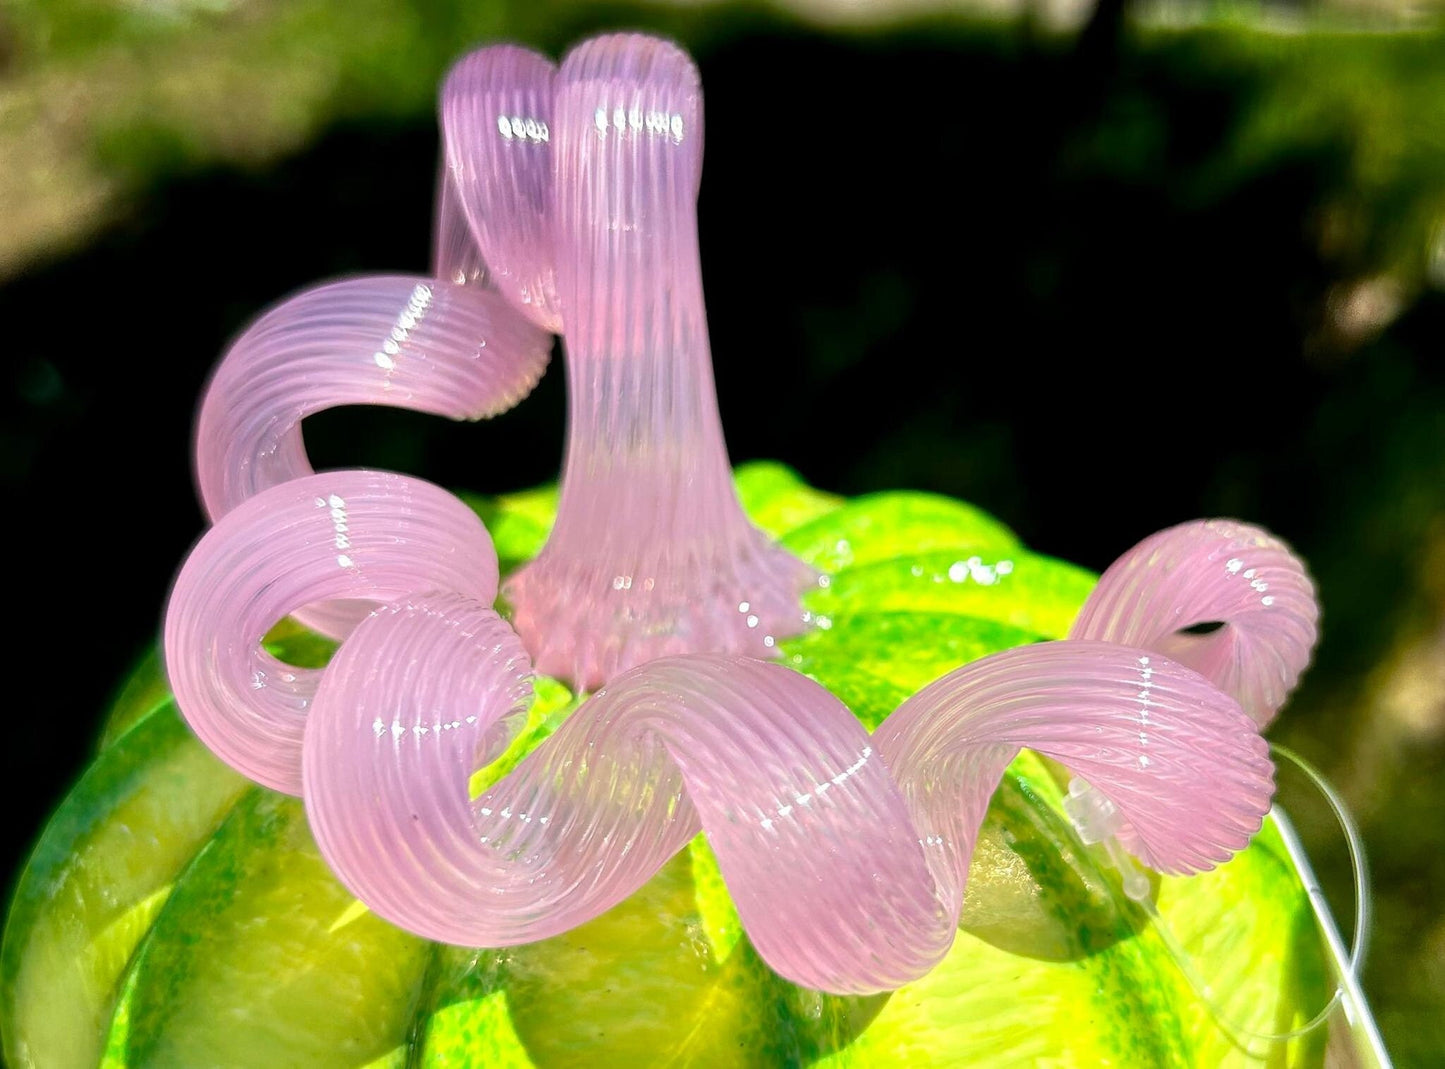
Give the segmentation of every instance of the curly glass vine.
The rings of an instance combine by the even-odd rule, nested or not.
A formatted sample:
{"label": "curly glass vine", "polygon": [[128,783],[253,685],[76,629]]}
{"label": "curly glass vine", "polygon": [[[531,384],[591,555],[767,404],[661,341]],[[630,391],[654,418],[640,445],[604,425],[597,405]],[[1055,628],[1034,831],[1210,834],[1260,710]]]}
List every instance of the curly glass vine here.
{"label": "curly glass vine", "polygon": [[[963,666],[912,695],[872,734],[824,687],[772,658],[778,639],[811,626],[800,594],[823,578],[768,540],[745,519],[731,481],[715,397],[699,267],[695,206],[702,165],[702,96],[695,66],[671,43],[620,34],[583,42],[558,65],[512,45],[483,49],[458,63],[442,90],[445,149],[431,274],[353,278],[301,292],[257,320],[225,355],[202,404],[197,437],[197,479],[213,525],[184,563],[167,610],[163,653],[179,706],[194,730],[223,760],[261,784],[302,797],[319,847],[339,878],[375,913],[430,939],[478,947],[533,941],[577,926],[632,894],[699,831],[706,833],[750,940],[774,971],[803,986],[844,994],[890,990],[924,974],[947,953],[957,930],[970,861],[989,798],[1021,746],[1049,755],[1080,777],[1070,811],[1144,865],[1166,874],[1204,871],[1246,846],[1270,807],[1274,771],[1261,733],[1307,665],[1316,636],[1316,603],[1306,570],[1276,538],[1234,521],[1190,523],[1153,535],[1106,571],[1066,640],[1009,650]],[[333,405],[377,402],[462,418],[489,417],[522,399],[545,369],[553,333],[562,334],[570,394],[569,438],[556,523],[542,553],[501,585],[490,536],[476,515],[452,495],[413,477],[373,471],[311,472],[299,429],[304,416]],[[529,702],[533,667],[594,693],[510,774],[473,798],[469,777],[508,745]],[[342,640],[325,669],[301,670],[274,660],[260,642],[289,613]]]}

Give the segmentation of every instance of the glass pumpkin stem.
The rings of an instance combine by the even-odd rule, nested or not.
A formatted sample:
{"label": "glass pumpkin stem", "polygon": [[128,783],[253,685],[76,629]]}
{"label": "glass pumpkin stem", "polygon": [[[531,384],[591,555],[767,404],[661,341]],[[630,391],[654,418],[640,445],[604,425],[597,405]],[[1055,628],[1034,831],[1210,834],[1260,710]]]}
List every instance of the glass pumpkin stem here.
{"label": "glass pumpkin stem", "polygon": [[697,240],[696,207],[702,152],[701,91],[697,72],[685,54],[669,43],[638,36],[613,36],[589,41],[569,54],[556,75],[551,132],[555,205],[556,286],[562,314],[570,396],[569,437],[557,520],[543,553],[505,586],[516,626],[539,669],[591,689],[628,667],[668,654],[709,651],[772,657],[776,639],[802,630],[807,620],[797,595],[816,575],[747,522],[733,488],[713,382]]}

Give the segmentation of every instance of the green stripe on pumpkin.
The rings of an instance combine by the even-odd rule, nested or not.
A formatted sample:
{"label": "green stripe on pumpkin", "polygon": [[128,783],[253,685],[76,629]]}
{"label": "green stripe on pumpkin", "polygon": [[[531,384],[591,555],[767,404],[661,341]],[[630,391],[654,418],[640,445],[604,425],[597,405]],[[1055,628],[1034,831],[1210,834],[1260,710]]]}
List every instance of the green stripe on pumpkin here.
{"label": "green stripe on pumpkin", "polygon": [[10,908],[0,960],[0,1017],[4,1023],[6,1061],[17,1069],[31,1065],[51,1069],[96,1065],[123,969],[172,881],[212,834],[245,788],[245,781],[213,757],[189,732],[169,703],[149,715],[98,758],[52,817],[21,877]]}
{"label": "green stripe on pumpkin", "polygon": [[835,573],[872,563],[939,550],[984,552],[1011,550],[1019,545],[1017,538],[1007,527],[981,510],[946,497],[915,492],[897,491],[862,496],[780,537],[781,544],[824,573]]}
{"label": "green stripe on pumpkin", "polygon": [[249,791],[179,880],[133,964],[134,984],[128,1004],[123,1066],[360,1066],[384,1056],[404,1040],[411,1025],[414,997],[430,953],[428,944],[364,912],[339,925],[356,900],[334,879],[313,843],[300,801],[257,788]]}

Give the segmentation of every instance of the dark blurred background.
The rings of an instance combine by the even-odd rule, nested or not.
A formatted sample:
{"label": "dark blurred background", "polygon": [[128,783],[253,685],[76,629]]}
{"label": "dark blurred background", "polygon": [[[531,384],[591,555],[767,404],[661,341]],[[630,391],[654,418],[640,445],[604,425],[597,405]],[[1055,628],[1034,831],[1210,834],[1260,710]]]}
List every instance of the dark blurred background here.
{"label": "dark blurred background", "polygon": [[[966,498],[1005,518],[1034,547],[1099,569],[1147,532],[1190,517],[1229,513],[1271,526],[1309,559],[1323,595],[1326,634],[1315,666],[1273,734],[1321,765],[1342,789],[1366,831],[1379,910],[1365,987],[1399,1065],[1437,1066],[1445,1052],[1445,360],[1445,39],[1439,9],[1390,3],[1261,5],[1002,0],[794,0],[764,7],[701,2],[626,7],[466,0],[57,0],[0,8],[0,329],[5,387],[0,446],[14,627],[4,762],[7,889],[45,817],[89,759],[100,711],[128,665],[154,641],[169,579],[202,525],[188,476],[190,420],[203,379],[230,337],[266,304],[323,276],[426,268],[436,155],[434,91],[448,63],[474,42],[506,36],[553,51],[597,28],[639,27],[675,36],[696,54],[708,96],[701,239],[721,403],[734,460],[776,456],[828,490],[919,487]],[[522,407],[487,426],[458,425],[392,412],[330,412],[307,426],[317,466],[384,465],[486,492],[518,488],[556,477],[565,405],[556,371]],[[1303,832],[1342,917],[1350,915],[1344,847],[1324,814],[1303,812]]]}

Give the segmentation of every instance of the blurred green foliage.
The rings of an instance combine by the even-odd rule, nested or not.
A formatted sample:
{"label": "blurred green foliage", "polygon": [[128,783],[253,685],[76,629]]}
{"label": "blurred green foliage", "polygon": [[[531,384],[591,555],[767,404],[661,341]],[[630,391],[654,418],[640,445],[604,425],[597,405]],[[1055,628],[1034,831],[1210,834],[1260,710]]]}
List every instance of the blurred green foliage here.
{"label": "blurred green foliage", "polygon": [[[643,25],[705,50],[759,26],[776,29],[787,21],[764,6],[553,4],[500,0],[354,0],[342,6],[325,0],[46,0],[23,0],[0,12],[0,140],[9,160],[37,151],[37,126],[57,134],[42,147],[57,159],[30,158],[0,189],[0,206],[10,218],[40,212],[48,197],[107,206],[45,232],[46,244],[13,226],[0,241],[0,276],[100,227],[122,205],[113,198],[152,188],[162,175],[223,162],[258,165],[299,147],[329,126],[350,120],[413,119],[433,111],[436,86],[449,63],[474,41],[508,37],[554,51],[599,26]],[[1275,32],[1233,7],[1234,16],[1182,28],[1141,24],[1111,58],[1123,63],[1162,63],[1183,77],[1202,72],[1256,90],[1231,142],[1173,189],[1180,199],[1207,198],[1250,180],[1283,157],[1327,147],[1344,151],[1336,175],[1340,186],[1324,254],[1349,270],[1396,270],[1415,283],[1444,253],[1421,238],[1445,222],[1445,32]],[[1173,94],[1122,97],[1085,152],[1103,153],[1117,173],[1156,174]],[[1068,49],[1071,40],[1017,25],[937,18],[902,33],[1017,48]],[[66,181],[99,189],[66,190]]]}

